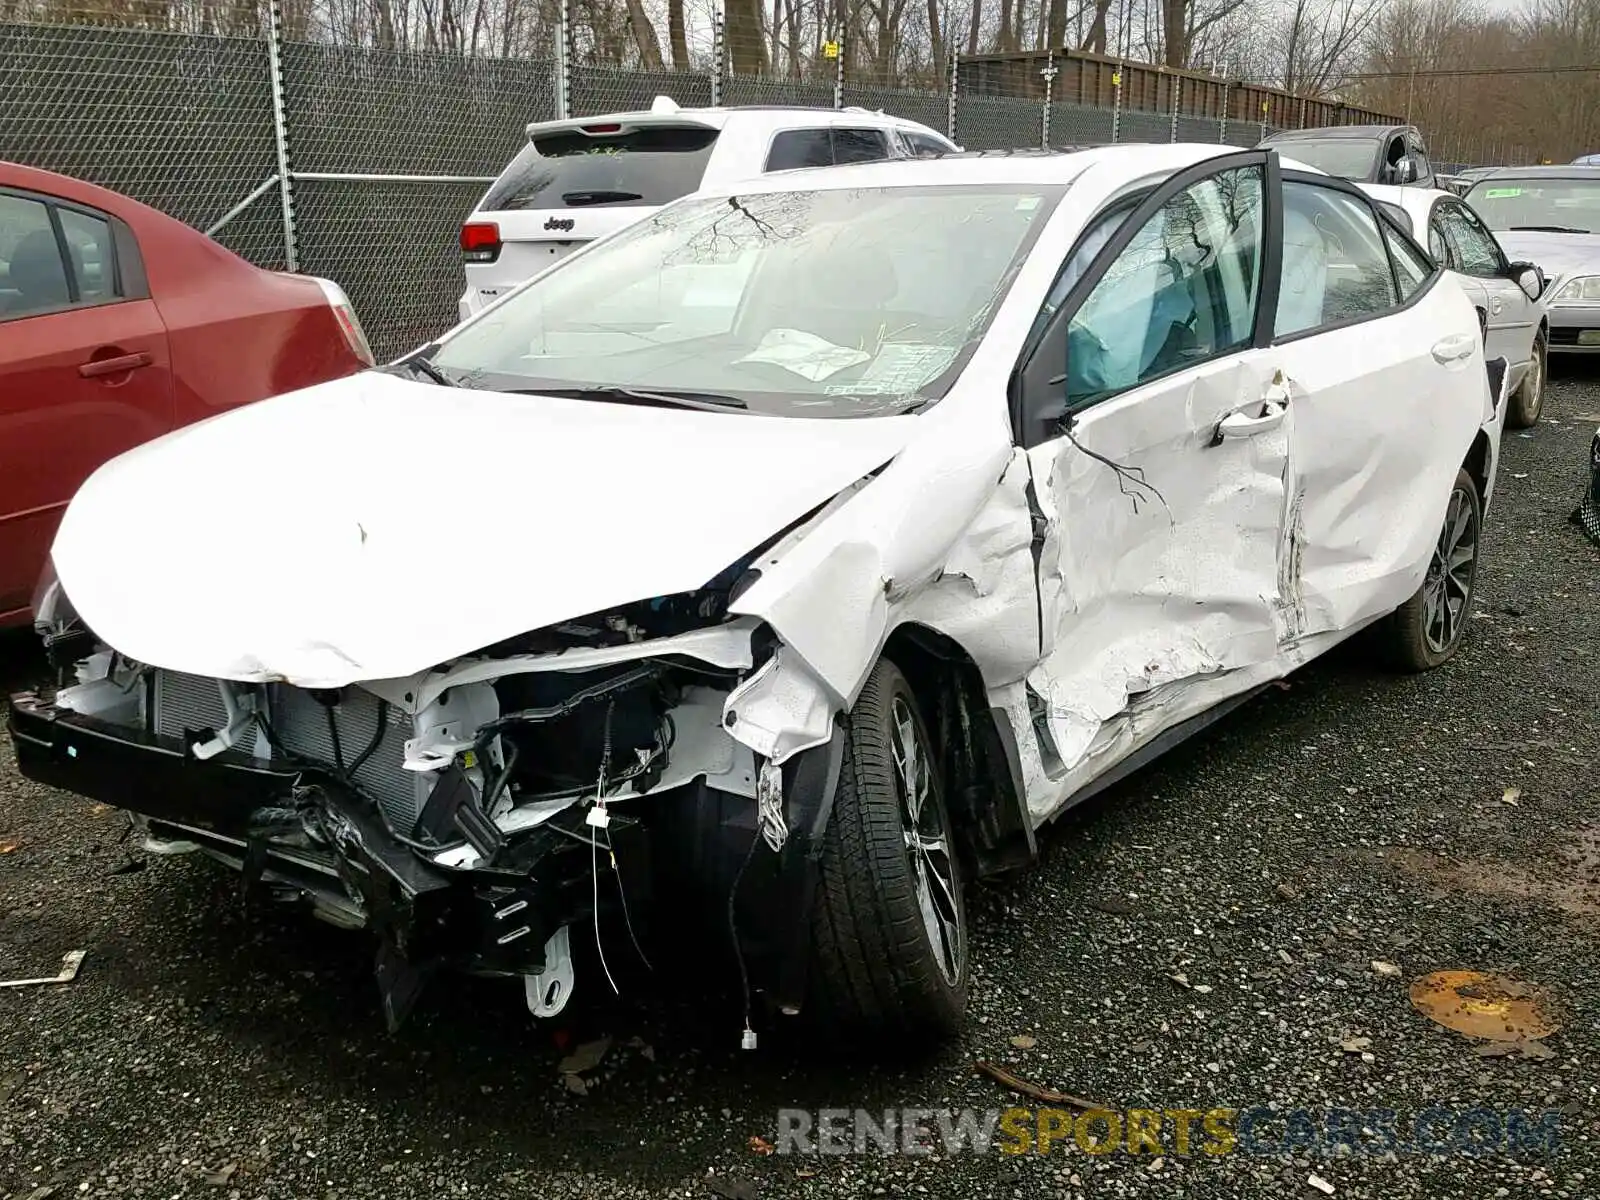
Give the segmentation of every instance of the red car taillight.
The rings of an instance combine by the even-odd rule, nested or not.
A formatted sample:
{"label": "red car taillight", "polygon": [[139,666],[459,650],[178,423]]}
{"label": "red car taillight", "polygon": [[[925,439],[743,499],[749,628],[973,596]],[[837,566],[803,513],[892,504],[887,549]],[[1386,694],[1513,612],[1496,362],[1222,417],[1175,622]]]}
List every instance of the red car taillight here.
{"label": "red car taillight", "polygon": [[460,234],[460,245],[465,261],[469,263],[491,263],[497,260],[501,247],[498,225],[489,221],[463,224]]}
{"label": "red car taillight", "polygon": [[330,280],[315,278],[333,312],[336,321],[351,351],[367,367],[375,365],[375,358],[354,308],[344,290]]}

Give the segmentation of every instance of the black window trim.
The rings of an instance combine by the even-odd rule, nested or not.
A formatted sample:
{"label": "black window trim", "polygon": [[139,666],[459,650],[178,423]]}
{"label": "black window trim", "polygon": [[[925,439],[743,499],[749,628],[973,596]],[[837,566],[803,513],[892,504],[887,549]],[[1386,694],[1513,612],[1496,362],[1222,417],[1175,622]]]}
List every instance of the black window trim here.
{"label": "black window trim", "polygon": [[[1340,330],[1372,321],[1384,319],[1405,311],[1415,305],[1435,287],[1442,272],[1435,263],[1435,270],[1409,298],[1377,313],[1358,314],[1338,321],[1318,325],[1273,339],[1269,345],[1278,346],[1291,344],[1307,337]],[[1385,215],[1369,194],[1355,184],[1329,176],[1297,171],[1284,171],[1281,178],[1284,185],[1293,182],[1342,192],[1356,200],[1374,216],[1382,240],[1382,226],[1386,224],[1395,234],[1415,243],[1413,238]],[[1384,241],[1384,251],[1397,299],[1400,292],[1399,281],[1388,245]],[[1422,258],[1432,262],[1432,256],[1424,250]]]}
{"label": "black window trim", "polygon": [[[105,307],[149,298],[148,282],[132,230],[119,217],[100,209],[55,195],[0,184],[0,195],[38,203],[45,207],[66,277],[69,299],[68,303],[11,315],[0,314],[0,323]],[[105,222],[110,235],[111,277],[114,295],[84,301],[81,297],[81,284],[60,217],[62,210]]]}
{"label": "black window trim", "polygon": [[[1063,388],[1066,377],[1039,379],[1037,374],[1048,369],[1041,360],[1041,352],[1054,341],[1065,338],[1067,325],[1112,264],[1148,222],[1171,198],[1213,175],[1243,168],[1261,168],[1263,175],[1262,249],[1254,331],[1249,343],[1204,361],[1209,362],[1269,344],[1278,297],[1282,221],[1279,179],[1282,174],[1276,149],[1243,150],[1204,159],[1175,171],[1155,186],[1135,205],[1068,292],[1054,314],[1014,368],[1008,386],[1008,402],[1015,444],[1028,449],[1063,435],[1063,423],[1077,414],[1065,407],[1064,394],[1051,394]],[[1026,411],[1028,394],[1044,394],[1062,402],[1034,413]],[[1064,265],[1096,223],[1092,217],[1063,259]],[[1097,401],[1102,403],[1159,380],[1152,378]]]}
{"label": "black window trim", "polygon": [[[1453,260],[1456,256],[1457,252],[1444,226],[1441,222],[1437,228],[1446,250],[1446,261],[1436,263],[1441,268],[1460,272],[1459,268]],[[1441,201],[1436,200],[1429,209],[1428,218],[1428,225],[1430,232],[1438,220],[1442,205]],[[1431,240],[1428,249],[1430,260],[1432,257]]]}
{"label": "black window trim", "polygon": [[[1377,207],[1380,237],[1384,246],[1394,284],[1397,303],[1401,300],[1404,289],[1394,250],[1394,239],[1407,232],[1381,203]],[[1438,272],[1436,265],[1417,285],[1418,292],[1429,286],[1431,277]],[[1420,261],[1432,264],[1431,256],[1424,252],[1419,252]],[[1420,250],[1413,238],[1406,240],[1414,252]]]}

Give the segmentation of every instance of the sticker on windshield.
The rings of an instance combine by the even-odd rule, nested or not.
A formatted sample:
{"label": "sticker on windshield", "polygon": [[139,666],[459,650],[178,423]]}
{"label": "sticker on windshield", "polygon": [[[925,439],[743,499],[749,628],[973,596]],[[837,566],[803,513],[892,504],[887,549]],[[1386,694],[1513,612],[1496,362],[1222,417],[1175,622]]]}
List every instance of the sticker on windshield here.
{"label": "sticker on windshield", "polygon": [[909,343],[885,343],[861,374],[858,383],[876,391],[902,393],[915,391],[944,370],[956,355],[956,348],[935,344]]}
{"label": "sticker on windshield", "polygon": [[1485,189],[1484,198],[1506,198],[1518,196],[1523,194],[1524,189],[1516,187],[1508,188],[1502,187]]}
{"label": "sticker on windshield", "polygon": [[1033,211],[1038,207],[1041,197],[1034,195],[1023,196],[1018,199],[1015,206],[1015,211]]}

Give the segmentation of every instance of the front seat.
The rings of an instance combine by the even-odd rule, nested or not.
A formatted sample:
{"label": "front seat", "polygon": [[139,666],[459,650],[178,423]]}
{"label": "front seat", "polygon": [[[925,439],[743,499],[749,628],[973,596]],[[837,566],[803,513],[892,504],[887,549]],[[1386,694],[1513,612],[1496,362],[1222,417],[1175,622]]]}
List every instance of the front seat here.
{"label": "front seat", "polygon": [[1286,207],[1284,214],[1284,244],[1280,289],[1276,314],[1275,333],[1282,336],[1322,325],[1328,270],[1328,253],[1325,240],[1309,215],[1292,207]]}
{"label": "front seat", "polygon": [[8,284],[18,294],[9,311],[14,315],[62,307],[70,302],[70,292],[63,262],[53,230],[35,230],[22,237],[13,249],[9,264]]}

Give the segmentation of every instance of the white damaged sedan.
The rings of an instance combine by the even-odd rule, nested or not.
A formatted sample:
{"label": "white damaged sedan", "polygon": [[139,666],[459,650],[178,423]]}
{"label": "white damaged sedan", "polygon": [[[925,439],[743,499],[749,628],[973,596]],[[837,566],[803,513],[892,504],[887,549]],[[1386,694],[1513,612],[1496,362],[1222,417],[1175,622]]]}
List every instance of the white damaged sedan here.
{"label": "white damaged sedan", "polygon": [[1486,363],[1472,303],[1354,184],[1286,168],[1271,150],[1137,145],[1065,154],[972,155],[795,172],[688,198],[567,258],[407,360],[220,416],[125,454],[90,478],[66,513],[36,610],[59,680],[10,699],[9,728],[25,775],[130,810],[152,852],[203,852],[241,871],[249,891],[376,934],[384,1011],[397,1024],[436,967],[516,978],[536,1016],[558,1013],[576,989],[607,989],[656,937],[690,932],[744,988],[745,1045],[760,1023],[805,1011],[839,1032],[937,1038],[961,1023],[973,963],[965,884],[1033,859],[1041,826],[1312,657],[1365,629],[1404,670],[1443,664],[1464,639],[1505,409],[1505,362]]}

